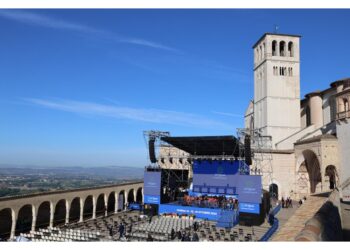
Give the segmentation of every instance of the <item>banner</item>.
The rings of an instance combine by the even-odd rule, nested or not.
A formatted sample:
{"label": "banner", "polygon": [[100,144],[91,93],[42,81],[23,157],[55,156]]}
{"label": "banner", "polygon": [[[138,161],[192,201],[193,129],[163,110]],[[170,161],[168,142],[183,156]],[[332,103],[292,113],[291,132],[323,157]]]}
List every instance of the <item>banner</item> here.
{"label": "banner", "polygon": [[252,203],[261,203],[262,197],[261,198],[262,193],[262,189],[261,176],[257,175],[240,175],[238,179],[237,192],[239,196],[239,201],[245,203],[243,202]]}
{"label": "banner", "polygon": [[168,213],[185,214],[189,215],[192,214],[196,216],[196,218],[200,218],[205,219],[217,221],[220,218],[221,214],[221,209],[202,208],[198,207],[182,206],[161,204],[159,208],[159,214]]}
{"label": "banner", "polygon": [[144,174],[144,195],[157,196],[159,196],[161,191],[161,173],[160,171],[154,172],[156,171],[145,171]]}
{"label": "banner", "polygon": [[260,213],[260,207],[258,203],[244,203],[240,202],[239,205],[239,212],[251,213],[258,214]]}
{"label": "banner", "polygon": [[147,204],[147,203],[150,204],[160,204],[160,196],[158,195],[159,196],[148,195],[144,195],[144,203]]}

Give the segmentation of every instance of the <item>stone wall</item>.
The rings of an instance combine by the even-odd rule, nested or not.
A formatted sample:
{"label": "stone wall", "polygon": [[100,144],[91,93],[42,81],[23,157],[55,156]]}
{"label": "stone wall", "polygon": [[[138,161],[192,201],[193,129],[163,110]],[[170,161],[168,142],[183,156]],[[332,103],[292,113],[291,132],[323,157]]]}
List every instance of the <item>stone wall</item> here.
{"label": "stone wall", "polygon": [[311,219],[306,222],[305,226],[301,232],[296,236],[295,240],[298,241],[342,241],[343,239],[341,221],[341,216],[340,199],[338,190],[333,191],[328,199]]}

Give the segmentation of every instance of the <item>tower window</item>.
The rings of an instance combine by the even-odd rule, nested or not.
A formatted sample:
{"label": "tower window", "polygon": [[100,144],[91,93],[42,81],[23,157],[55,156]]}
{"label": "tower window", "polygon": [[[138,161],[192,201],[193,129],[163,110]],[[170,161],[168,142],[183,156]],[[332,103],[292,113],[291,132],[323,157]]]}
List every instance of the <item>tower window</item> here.
{"label": "tower window", "polygon": [[279,51],[280,49],[280,56],[286,56],[285,49],[285,42],[283,41],[281,41],[279,45],[280,46]]}
{"label": "tower window", "polygon": [[294,54],[293,48],[294,50],[293,46],[293,42],[289,42],[288,45],[288,54],[291,58],[292,56],[293,58]]}
{"label": "tower window", "polygon": [[274,40],[272,43],[272,56],[276,56],[277,54],[277,50],[276,52],[277,48],[277,41]]}

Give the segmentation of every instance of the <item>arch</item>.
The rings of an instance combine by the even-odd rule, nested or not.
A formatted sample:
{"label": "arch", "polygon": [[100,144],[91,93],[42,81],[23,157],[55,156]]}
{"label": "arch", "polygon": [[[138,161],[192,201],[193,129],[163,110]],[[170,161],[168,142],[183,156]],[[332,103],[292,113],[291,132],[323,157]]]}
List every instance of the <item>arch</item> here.
{"label": "arch", "polygon": [[269,189],[270,197],[274,197],[274,198],[278,199],[279,195],[278,190],[278,185],[274,183],[273,183],[269,185]]}
{"label": "arch", "polygon": [[118,195],[118,210],[116,211],[121,211],[125,209],[125,191],[123,190],[121,190]]}
{"label": "arch", "polygon": [[345,113],[347,111],[349,111],[349,103],[347,99],[345,97],[343,100],[343,105]]}
{"label": "arch", "polygon": [[307,172],[309,182],[310,192],[310,193],[321,192],[320,185],[322,182],[321,170],[319,161],[315,153],[311,150],[307,149],[302,152],[303,158],[304,156],[304,161],[301,165],[299,169],[301,171]]}
{"label": "arch", "polygon": [[333,189],[337,186],[338,180],[338,176],[336,168],[334,165],[328,165],[325,170],[325,177],[326,175],[329,179],[329,189]]}
{"label": "arch", "polygon": [[56,204],[54,212],[53,226],[58,226],[64,224],[65,224],[66,214],[66,200],[64,199],[60,199]]}
{"label": "arch", "polygon": [[115,196],[115,192],[111,192],[108,197],[107,210],[107,212],[108,214],[116,212],[115,211],[115,201],[116,203]]}
{"label": "arch", "polygon": [[141,187],[137,189],[136,200],[137,203],[141,204],[143,200],[142,193],[142,187]]}
{"label": "arch", "polygon": [[288,56],[293,57],[294,57],[294,46],[293,42],[290,41],[288,44]]}
{"label": "arch", "polygon": [[50,225],[50,221],[51,205],[49,201],[46,201],[41,203],[38,209],[35,229],[37,230],[41,228],[46,228]]}
{"label": "arch", "polygon": [[84,202],[83,217],[84,221],[86,219],[88,219],[92,218],[93,214],[93,197],[94,196],[90,195],[88,196],[87,196]]}
{"label": "arch", "polygon": [[15,235],[19,235],[21,233],[26,233],[30,231],[32,226],[33,216],[33,206],[29,204],[25,204],[27,205],[22,206],[18,213],[18,215],[16,223]]}
{"label": "arch", "polygon": [[134,191],[134,189],[130,189],[127,196],[127,201],[129,204],[135,202]]}
{"label": "arch", "polygon": [[96,217],[104,216],[105,214],[105,209],[106,211],[105,205],[105,201],[104,197],[105,195],[103,193],[99,195],[96,202]]}
{"label": "arch", "polygon": [[13,212],[11,208],[5,208],[1,210],[0,211],[0,238],[5,240],[10,238],[11,234],[12,222],[12,212]]}
{"label": "arch", "polygon": [[76,197],[72,200],[71,205],[69,211],[69,222],[75,222],[79,221],[80,217],[80,199],[81,201],[80,197]]}
{"label": "arch", "polygon": [[286,51],[284,50],[286,50],[285,46],[286,48],[286,44],[285,41],[280,41],[279,46],[279,55],[282,56],[286,56]]}
{"label": "arch", "polygon": [[272,42],[272,56],[277,56],[277,42],[278,41],[274,40]]}
{"label": "arch", "polygon": [[259,48],[260,54],[260,60],[264,59],[263,58],[263,49],[261,45],[260,46],[260,50]]}

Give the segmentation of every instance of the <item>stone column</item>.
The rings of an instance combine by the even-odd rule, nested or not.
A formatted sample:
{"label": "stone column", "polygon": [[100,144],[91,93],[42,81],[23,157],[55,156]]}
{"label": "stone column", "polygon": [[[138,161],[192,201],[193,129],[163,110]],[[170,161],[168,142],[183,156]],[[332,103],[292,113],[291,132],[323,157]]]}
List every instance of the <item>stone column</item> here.
{"label": "stone column", "polygon": [[17,219],[17,215],[18,211],[16,213],[15,211],[11,209],[12,211],[12,220],[11,231],[10,238],[14,238],[15,236],[15,232]]}
{"label": "stone column", "polygon": [[145,189],[141,188],[142,194],[142,203],[144,203],[144,190]]}
{"label": "stone column", "polygon": [[31,231],[35,231],[36,224],[37,214],[37,213],[36,209],[34,205],[32,205],[32,222]]}
{"label": "stone column", "polygon": [[137,189],[134,189],[133,192],[134,198],[134,202],[138,201],[137,200]]}
{"label": "stone column", "polygon": [[84,208],[84,203],[82,198],[80,198],[80,215],[79,222],[83,222],[83,218]]}
{"label": "stone column", "polygon": [[96,219],[96,199],[94,195],[93,197],[93,212],[92,219]]}
{"label": "stone column", "polygon": [[115,212],[113,213],[117,213],[118,211],[118,204],[119,206],[118,201],[119,197],[119,193],[115,192]]}
{"label": "stone column", "polygon": [[127,210],[128,196],[129,191],[126,191],[125,189],[124,194],[124,211],[126,211]]}
{"label": "stone column", "polygon": [[53,227],[54,213],[54,206],[52,202],[50,202],[50,220],[49,227],[53,228],[51,227]]}
{"label": "stone column", "polygon": [[71,203],[67,200],[66,201],[66,213],[65,224],[68,224],[69,222],[69,217],[70,207]]}
{"label": "stone column", "polygon": [[108,210],[107,212],[108,208],[108,198],[106,194],[104,194],[104,201],[105,205],[104,203],[105,207],[105,216],[109,215],[108,214]]}

